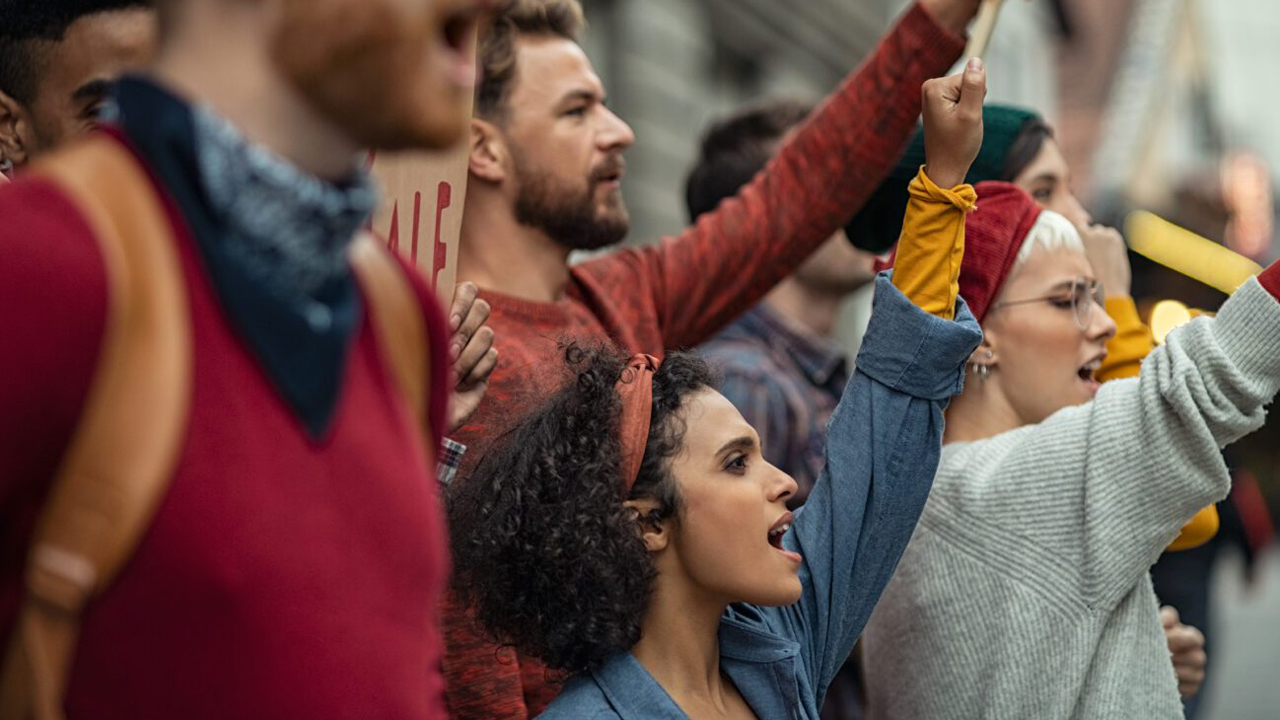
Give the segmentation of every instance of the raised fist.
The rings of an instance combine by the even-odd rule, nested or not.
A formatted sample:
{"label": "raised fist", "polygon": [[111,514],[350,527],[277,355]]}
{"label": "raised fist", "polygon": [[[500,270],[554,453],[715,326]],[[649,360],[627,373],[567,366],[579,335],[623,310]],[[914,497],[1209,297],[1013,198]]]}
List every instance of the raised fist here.
{"label": "raised fist", "polygon": [[922,91],[926,173],[937,186],[948,189],[963,183],[970,166],[979,152],[983,137],[983,103],[986,92],[985,66],[980,58],[972,58],[962,73],[954,76],[925,81]]}
{"label": "raised fist", "polygon": [[1116,229],[1102,225],[1096,224],[1085,227],[1078,227],[1087,255],[1096,277],[1102,284],[1106,297],[1128,296],[1131,291],[1131,269],[1125,241]]}

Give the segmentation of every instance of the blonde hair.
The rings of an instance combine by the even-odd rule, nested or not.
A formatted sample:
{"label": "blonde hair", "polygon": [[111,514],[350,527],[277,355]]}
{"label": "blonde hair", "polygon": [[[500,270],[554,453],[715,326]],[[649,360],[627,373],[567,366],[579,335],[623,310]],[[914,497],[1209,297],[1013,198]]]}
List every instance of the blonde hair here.
{"label": "blonde hair", "polygon": [[1045,210],[1039,216],[1027,236],[1018,253],[1013,267],[1014,272],[1023,265],[1037,249],[1048,251],[1063,249],[1073,250],[1085,254],[1085,246],[1076,228],[1067,218],[1053,211]]}

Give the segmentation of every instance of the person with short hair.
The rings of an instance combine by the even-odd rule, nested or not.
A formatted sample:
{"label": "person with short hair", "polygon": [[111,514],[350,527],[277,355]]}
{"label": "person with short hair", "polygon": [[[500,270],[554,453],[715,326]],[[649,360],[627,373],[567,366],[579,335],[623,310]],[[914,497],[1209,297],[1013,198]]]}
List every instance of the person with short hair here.
{"label": "person with short hair", "polygon": [[[421,277],[363,233],[378,198],[364,160],[368,149],[443,148],[462,138],[474,82],[474,60],[467,39],[484,13],[479,0],[164,0],[155,64],[117,84],[106,124],[86,137],[40,156],[0,193],[0,645],[24,675],[7,675],[0,703],[7,718],[10,678],[43,701],[39,715],[140,720],[392,718],[396,720],[443,720],[446,716],[438,606],[449,573],[434,463],[443,435],[473,406],[483,382],[450,407],[448,333],[491,339],[470,309],[450,324]],[[120,330],[115,321],[182,313],[190,353],[188,398],[172,398],[181,416],[169,482],[127,563],[73,612],[80,631],[64,686],[51,689],[38,665],[44,660],[17,630],[45,597],[31,577],[85,578],[81,563],[31,549],[43,512],[67,487],[60,473],[73,441],[96,407],[93,393]],[[116,280],[160,282],[128,276],[136,255],[103,220],[146,208],[154,226],[145,235],[183,306],[150,309]],[[380,307],[367,275],[356,277],[354,247],[380,257],[406,302]],[[379,322],[422,338],[417,365],[399,374],[394,344]],[[474,367],[481,376],[495,359],[484,346]],[[40,92],[61,93],[65,85],[49,84]]]}
{"label": "person with short hair", "polygon": [[[1039,114],[1024,108],[997,103],[984,106],[984,143],[966,179],[973,184],[993,180],[1012,183],[1028,193],[1043,208],[1057,212],[1076,226],[1092,269],[1104,292],[1105,311],[1117,325],[1116,333],[1106,344],[1107,354],[1094,376],[1101,382],[1138,376],[1142,361],[1156,346],[1150,329],[1141,319],[1131,291],[1131,270],[1125,241],[1116,229],[1095,223],[1074,193],[1071,172],[1051,126]],[[924,156],[923,134],[918,130],[901,158],[871,201],[849,224],[854,236],[896,235],[905,206],[899,196]],[[1169,649],[1184,697],[1195,695],[1206,675],[1205,635],[1196,627],[1204,627],[1206,617],[1191,611],[1189,625],[1179,622],[1179,611],[1170,606],[1162,609]],[[1173,552],[1195,547],[1210,539],[1218,527],[1218,516],[1211,504],[1190,520],[1168,549]]]}
{"label": "person with short hair", "polygon": [[921,277],[940,272],[952,281],[965,248],[964,215],[973,210],[973,187],[958,184],[980,143],[985,77],[976,58],[962,75],[926,83],[924,115],[931,143],[928,161],[913,184],[900,268],[878,277],[871,323],[851,381],[831,420],[827,462],[806,504],[792,514],[786,504],[797,488],[795,481],[763,458],[757,433],[715,388],[715,378],[705,361],[686,353],[629,356],[615,347],[568,346],[569,381],[496,443],[467,482],[451,488],[448,499],[458,586],[495,637],[573,677],[543,714],[544,720],[702,718],[817,720],[825,690],[845,660],[909,537],[932,482],[940,442],[942,411],[962,381],[964,360],[981,338],[953,281],[940,297],[925,292]]}
{"label": "person with short hair", "polygon": [[983,326],[984,340],[971,359],[964,391],[949,405],[940,470],[918,527],[864,634],[870,719],[881,720],[990,716],[1056,719],[1182,718],[1182,704],[1149,573],[1152,564],[1197,511],[1225,496],[1231,484],[1220,449],[1261,426],[1267,406],[1280,388],[1280,263],[1241,286],[1214,319],[1203,318],[1171,333],[1142,363],[1140,376],[1099,384],[1096,375],[1117,326],[1103,309],[1102,290],[1075,225],[1007,182],[978,183],[978,208],[966,221],[966,252],[960,272],[960,290]]}
{"label": "person with short hair", "polygon": [[[698,345],[754,305],[848,220],[894,162],[919,117],[921,83],[944,74],[962,53],[964,28],[977,11],[979,0],[923,0],[911,6],[868,59],[827,99],[756,180],[689,228],[651,247],[627,248],[571,266],[571,252],[608,248],[626,237],[630,220],[621,192],[626,166],[623,155],[636,139],[630,126],[609,108],[605,88],[578,41],[583,17],[578,0],[504,0],[480,45],[481,74],[470,138],[468,187],[459,248],[458,278],[475,282],[489,303],[503,361],[491,380],[489,400],[460,436],[475,458],[518,417],[560,386],[558,341],[614,341],[629,351],[653,354]],[[445,671],[449,681],[449,704],[455,720],[522,720],[536,714],[556,695],[558,685],[540,666],[486,640],[462,605],[447,603]],[[465,466],[456,482],[468,482]]]}
{"label": "person with short hair", "polygon": [[0,0],[0,98],[0,164],[14,170],[55,146],[93,126],[115,80],[125,73],[145,69],[155,52],[157,28],[153,0],[40,0]]}
{"label": "person with short hair", "polygon": [[[798,489],[789,502],[799,508],[819,474],[823,460],[823,431],[848,379],[844,348],[833,339],[838,313],[849,295],[874,280],[875,254],[853,247],[842,229],[837,231],[790,275],[770,291],[766,298],[698,349],[722,376],[720,390],[758,432],[765,459],[797,480]],[[780,144],[811,114],[811,104],[783,100],[744,109],[712,124],[704,136],[699,157],[685,182],[689,220],[695,221],[748,184],[776,153]]]}

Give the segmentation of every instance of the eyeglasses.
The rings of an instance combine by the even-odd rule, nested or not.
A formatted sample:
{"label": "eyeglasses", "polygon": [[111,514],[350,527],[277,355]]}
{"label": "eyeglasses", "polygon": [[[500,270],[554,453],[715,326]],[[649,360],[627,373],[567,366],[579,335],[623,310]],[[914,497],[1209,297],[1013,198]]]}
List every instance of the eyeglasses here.
{"label": "eyeglasses", "polygon": [[1103,286],[1099,281],[1083,277],[1077,277],[1071,281],[1071,285],[1069,289],[1061,293],[1049,296],[1022,300],[999,302],[992,309],[1017,305],[1042,302],[1049,302],[1063,309],[1070,308],[1076,325],[1081,331],[1089,329],[1094,308],[1104,306],[1104,297]]}

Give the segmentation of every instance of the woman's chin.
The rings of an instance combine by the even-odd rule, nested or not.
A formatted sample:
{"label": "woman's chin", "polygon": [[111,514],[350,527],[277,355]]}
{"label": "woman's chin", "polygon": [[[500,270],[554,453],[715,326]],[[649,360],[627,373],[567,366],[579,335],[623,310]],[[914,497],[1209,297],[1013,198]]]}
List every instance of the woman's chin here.
{"label": "woman's chin", "polygon": [[768,588],[760,588],[758,593],[752,593],[753,597],[744,599],[743,602],[754,605],[773,607],[787,606],[796,603],[801,597],[803,590],[797,573],[791,573],[790,577],[784,580],[780,578],[777,582],[770,583]]}

